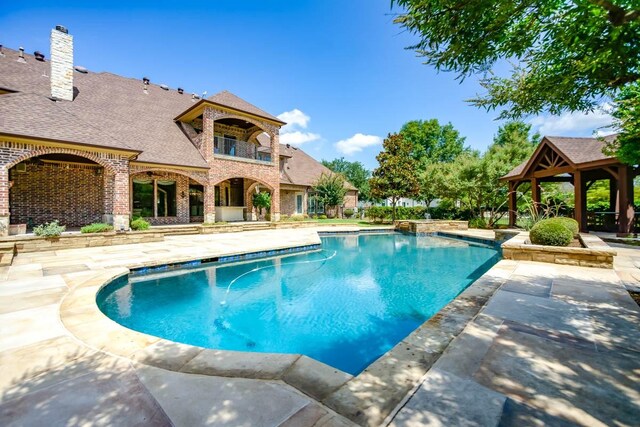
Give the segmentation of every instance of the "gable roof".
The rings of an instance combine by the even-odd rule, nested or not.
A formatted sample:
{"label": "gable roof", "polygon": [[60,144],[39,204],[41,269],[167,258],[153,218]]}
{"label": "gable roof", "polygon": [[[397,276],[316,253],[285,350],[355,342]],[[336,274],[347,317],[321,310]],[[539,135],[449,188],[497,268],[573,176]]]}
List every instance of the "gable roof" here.
{"label": "gable roof", "polygon": [[517,166],[500,179],[506,180],[510,178],[523,177],[535,163],[538,156],[546,147],[549,147],[558,153],[570,163],[572,167],[577,167],[584,166],[590,163],[610,160],[613,163],[618,160],[614,156],[610,156],[603,153],[603,149],[607,143],[616,139],[617,133],[603,138],[571,137],[545,136],[534,152],[531,157]]}
{"label": "gable roof", "polygon": [[[334,173],[329,169],[299,148],[280,144],[280,152],[281,156],[290,157],[285,164],[283,170],[281,177],[281,183],[305,186],[313,186],[321,176],[322,174],[326,174],[330,175]],[[358,189],[345,179],[345,187],[349,190],[356,190]]]}
{"label": "gable roof", "polygon": [[207,101],[236,110],[244,111],[254,115],[269,119],[270,120],[285,124],[283,121],[235,95],[225,90],[224,90],[206,99]]}

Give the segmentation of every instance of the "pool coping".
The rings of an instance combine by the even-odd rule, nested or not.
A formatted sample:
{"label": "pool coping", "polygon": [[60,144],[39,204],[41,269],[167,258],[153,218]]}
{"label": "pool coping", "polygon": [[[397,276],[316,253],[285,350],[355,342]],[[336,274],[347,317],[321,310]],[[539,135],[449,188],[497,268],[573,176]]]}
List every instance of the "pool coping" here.
{"label": "pool coping", "polygon": [[414,387],[437,360],[449,344],[479,312],[493,294],[507,278],[514,265],[499,261],[432,317],[356,376],[351,375],[306,356],[297,354],[259,353],[209,349],[179,343],[131,330],[110,319],[99,310],[96,301],[98,292],[114,280],[130,273],[131,269],[124,267],[115,267],[96,274],[69,291],[60,304],[60,319],[69,333],[90,348],[143,364],[181,373],[283,381],[340,414],[361,425],[379,425]]}

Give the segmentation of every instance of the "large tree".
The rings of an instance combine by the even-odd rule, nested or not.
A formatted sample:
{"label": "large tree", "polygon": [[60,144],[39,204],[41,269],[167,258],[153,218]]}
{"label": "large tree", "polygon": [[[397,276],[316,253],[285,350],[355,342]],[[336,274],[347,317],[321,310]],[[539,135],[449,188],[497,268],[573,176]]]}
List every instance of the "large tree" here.
{"label": "large tree", "polygon": [[428,120],[413,120],[406,123],[401,127],[400,134],[414,145],[413,157],[422,164],[438,162],[449,162],[453,160],[465,150],[464,144],[465,140],[453,126],[450,122],[445,125],[440,125],[437,119],[432,119]]}
{"label": "large tree", "polygon": [[370,171],[366,169],[362,163],[357,161],[350,162],[343,158],[337,158],[331,161],[322,160],[322,164],[332,171],[343,175],[347,181],[354,185],[358,190],[358,199],[364,201],[371,201],[369,183],[368,181],[371,175]]}
{"label": "large tree", "polygon": [[[493,2],[454,0],[391,0],[404,9],[395,21],[420,38],[412,48],[436,69],[456,72],[461,79],[477,73],[482,75],[481,83],[487,92],[472,100],[473,104],[489,109],[504,108],[500,117],[515,117],[547,111],[556,114],[566,111],[591,111],[602,102],[616,97],[617,93],[640,79],[640,3],[636,0],[497,0]],[[509,72],[493,73],[505,64],[512,64]],[[618,148],[622,149],[626,144],[638,144],[637,140],[623,140]]]}
{"label": "large tree", "polygon": [[442,126],[436,118],[429,120],[413,120],[404,124],[399,132],[402,137],[413,144],[412,157],[417,161],[417,168],[416,173],[419,180],[419,190],[415,198],[426,202],[427,206],[436,198],[430,177],[434,170],[440,163],[452,161],[468,149],[464,146],[465,140],[450,122]]}
{"label": "large tree", "polygon": [[479,152],[468,151],[464,152],[453,162],[439,164],[437,168],[432,168],[431,179],[431,184],[437,197],[461,203],[463,208],[469,210],[474,217],[487,219],[488,225],[492,226],[507,212],[504,208],[507,198],[507,185],[499,179],[531,155],[540,139],[538,135],[530,135],[531,126],[521,122],[508,122],[499,129],[492,144],[482,156]]}
{"label": "large tree", "polygon": [[383,141],[383,149],[376,158],[380,164],[373,172],[372,177],[369,181],[371,189],[371,193],[374,198],[383,199],[390,198],[392,205],[392,218],[395,222],[396,214],[396,205],[399,199],[403,197],[414,197],[418,194],[419,186],[418,180],[416,175],[417,161],[411,156],[414,145],[409,141],[405,139],[401,134],[389,134],[387,138]]}

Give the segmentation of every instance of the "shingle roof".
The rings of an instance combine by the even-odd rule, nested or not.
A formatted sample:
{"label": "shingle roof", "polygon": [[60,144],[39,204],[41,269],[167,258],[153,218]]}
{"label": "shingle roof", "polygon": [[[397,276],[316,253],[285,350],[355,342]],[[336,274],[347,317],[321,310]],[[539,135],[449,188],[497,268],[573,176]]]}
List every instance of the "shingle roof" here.
{"label": "shingle roof", "polygon": [[[602,139],[597,138],[545,136],[541,145],[545,143],[545,140],[558,150],[567,160],[576,165],[611,159],[615,159],[615,157],[604,154],[603,149],[606,143],[616,139],[617,134],[607,136]],[[502,179],[519,176],[523,173],[531,158],[535,156],[537,152],[534,155],[517,166],[508,173]]]}
{"label": "shingle roof", "polygon": [[[174,121],[175,117],[193,105],[194,101],[190,95],[180,94],[175,90],[162,90],[158,84],[149,84],[145,94],[141,79],[128,78],[105,72],[74,73],[74,87],[76,94],[73,102],[64,101],[54,102],[50,100],[50,63],[37,61],[32,55],[25,54],[26,63],[18,62],[18,51],[3,48],[5,56],[0,58],[0,88],[9,89],[20,93],[0,95],[0,133],[4,133],[139,151],[138,161],[185,166],[209,167],[200,153]],[[211,97],[211,101],[273,120],[280,120],[228,92],[224,91]]]}
{"label": "shingle roof", "polygon": [[[332,174],[333,172],[299,148],[280,144],[280,153],[291,157],[287,162],[284,168],[284,173],[281,179],[281,183],[306,186],[313,186],[322,174]],[[350,183],[345,180],[345,187],[350,190],[358,190]]]}
{"label": "shingle roof", "polygon": [[254,115],[266,118],[284,124],[285,122],[270,114],[250,103],[229,92],[224,90],[206,99],[209,101],[220,105],[229,107],[233,109],[244,111]]}

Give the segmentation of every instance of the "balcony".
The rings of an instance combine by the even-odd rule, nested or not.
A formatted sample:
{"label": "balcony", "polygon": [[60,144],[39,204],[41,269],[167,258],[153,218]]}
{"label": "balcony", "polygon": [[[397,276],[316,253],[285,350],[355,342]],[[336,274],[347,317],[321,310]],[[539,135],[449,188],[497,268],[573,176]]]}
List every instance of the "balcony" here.
{"label": "balcony", "polygon": [[214,139],[214,154],[258,161],[271,163],[271,151],[270,147],[266,147],[253,143],[234,139],[215,136]]}

